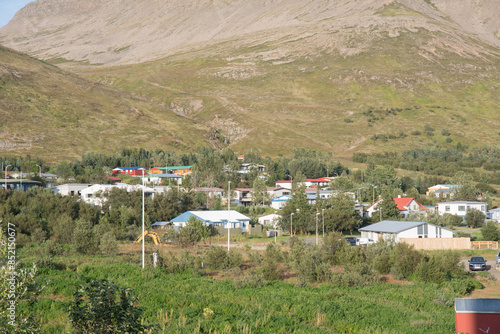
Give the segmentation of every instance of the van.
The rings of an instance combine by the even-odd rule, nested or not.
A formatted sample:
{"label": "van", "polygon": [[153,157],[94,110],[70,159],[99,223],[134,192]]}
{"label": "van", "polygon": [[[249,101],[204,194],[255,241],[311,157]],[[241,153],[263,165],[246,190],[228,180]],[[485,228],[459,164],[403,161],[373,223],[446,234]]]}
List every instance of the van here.
{"label": "van", "polygon": [[356,245],[366,245],[373,244],[376,242],[372,239],[366,238],[357,238],[356,241]]}

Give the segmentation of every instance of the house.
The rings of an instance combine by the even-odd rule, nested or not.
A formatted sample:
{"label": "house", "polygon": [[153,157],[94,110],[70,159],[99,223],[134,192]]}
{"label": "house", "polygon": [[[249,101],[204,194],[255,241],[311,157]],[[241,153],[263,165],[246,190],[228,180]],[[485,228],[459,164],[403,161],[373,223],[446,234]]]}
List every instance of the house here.
{"label": "house", "polygon": [[121,174],[133,176],[137,177],[138,176],[144,176],[145,174],[145,169],[141,167],[117,167],[112,170],[113,175],[117,174]]}
{"label": "house", "polygon": [[167,166],[165,167],[154,167],[149,170],[150,175],[151,174],[174,174],[182,176],[183,176],[192,172],[192,166],[173,166],[169,167]]}
{"label": "house", "polygon": [[292,196],[290,195],[284,195],[271,199],[271,207],[274,209],[279,210],[283,208],[285,206],[286,202],[292,199]]}
{"label": "house", "polygon": [[236,202],[240,205],[247,206],[249,206],[252,200],[252,194],[253,188],[237,188],[233,191],[235,191],[237,200]]}
{"label": "house", "polygon": [[376,241],[381,239],[386,240],[394,240],[395,242],[399,242],[401,238],[453,238],[453,231],[448,229],[425,222],[403,221],[393,221],[386,220],[358,229],[361,233],[361,238],[368,238]]}
{"label": "house", "polygon": [[496,208],[489,210],[487,213],[487,219],[489,219],[493,220],[497,222],[500,222],[500,208]]}
{"label": "house", "polygon": [[250,173],[253,169],[259,172],[259,173],[263,173],[265,169],[265,167],[264,165],[260,165],[247,163],[242,163],[238,172],[238,173],[242,174],[246,174]]}
{"label": "house", "polygon": [[[319,178],[317,179],[307,179],[306,178],[304,182],[299,182],[298,185],[305,185],[306,188],[320,188],[328,185],[330,181],[330,178]],[[281,181],[276,181],[275,183],[275,187],[280,187],[288,189],[292,189],[293,185],[293,180],[283,180]]]}
{"label": "house", "polygon": [[461,185],[443,184],[439,184],[428,188],[428,190],[426,193],[427,196],[433,196],[441,198],[452,198],[455,193],[460,186]]}
{"label": "house", "polygon": [[437,203],[437,211],[439,216],[443,216],[446,213],[459,216],[464,218],[468,209],[475,209],[480,211],[486,216],[487,212],[486,210],[487,204],[484,202],[462,201],[454,201],[450,202],[445,202]]}
{"label": "house", "polygon": [[[411,197],[398,197],[393,199],[400,213],[404,218],[408,217],[410,213],[415,212],[428,212],[427,208],[421,204]],[[374,203],[374,204],[367,208],[367,216],[371,217],[378,211],[378,207],[383,199],[380,199]]]}
{"label": "house", "polygon": [[291,190],[289,189],[278,187],[280,188],[269,188],[267,189],[268,193],[270,199],[276,198],[285,195],[289,195],[291,194]]}
{"label": "house", "polygon": [[149,174],[144,177],[146,183],[150,184],[159,185],[161,184],[163,180],[167,181],[167,184],[171,183],[178,186],[182,185],[182,183],[183,177],[179,175],[175,174]]}
{"label": "house", "polygon": [[197,187],[193,189],[193,190],[197,192],[201,192],[205,193],[208,197],[213,198],[218,197],[223,198],[224,192],[225,191],[221,188],[213,187]]}
{"label": "house", "polygon": [[121,183],[123,180],[119,178],[111,176],[104,177],[107,179],[110,181],[112,182],[110,183]]}
{"label": "house", "polygon": [[259,224],[273,227],[278,226],[281,220],[281,215],[276,213],[272,213],[264,216],[259,217],[258,220]]}
{"label": "house", "polygon": [[224,228],[241,228],[242,233],[246,233],[251,220],[252,219],[234,210],[215,210],[213,211],[188,211],[176,217],[170,221],[173,225],[175,229],[185,226],[190,217],[194,216],[197,219],[201,220],[205,225],[210,226],[220,226]]}
{"label": "house", "polygon": [[11,190],[21,190],[26,191],[31,188],[38,186],[41,186],[41,182],[37,181],[21,179],[0,179],[0,187],[4,189]]}
{"label": "house", "polygon": [[91,186],[92,186],[92,184],[82,183],[69,183],[67,184],[63,184],[52,188],[53,193],[56,194],[58,193],[63,196],[80,196],[81,194],[81,190],[82,190]]}
{"label": "house", "polygon": [[138,191],[142,191],[144,187],[145,196],[148,197],[154,194],[155,190],[151,188],[140,185],[131,185],[120,183],[121,184],[106,185],[96,184],[89,187],[85,188],[80,191],[81,195],[81,199],[85,202],[92,205],[96,207],[101,206],[107,201],[107,192],[111,191],[115,188],[122,189],[126,190],[127,192]]}

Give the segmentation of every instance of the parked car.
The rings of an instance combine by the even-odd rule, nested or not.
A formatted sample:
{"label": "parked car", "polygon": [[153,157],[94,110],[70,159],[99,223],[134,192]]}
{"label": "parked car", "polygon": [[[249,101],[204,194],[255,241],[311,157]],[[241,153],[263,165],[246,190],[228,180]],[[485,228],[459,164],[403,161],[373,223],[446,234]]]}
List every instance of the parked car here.
{"label": "parked car", "polygon": [[356,246],[356,237],[345,237],[345,241],[351,245],[352,246]]}
{"label": "parked car", "polygon": [[372,239],[366,238],[357,238],[356,241],[356,245],[367,245],[375,243],[376,242]]}
{"label": "parked car", "polygon": [[473,271],[475,270],[479,270],[483,271],[486,270],[486,261],[483,257],[473,256],[469,261],[469,270]]}
{"label": "parked car", "polygon": [[499,267],[500,267],[500,251],[499,251],[496,258],[496,266]]}

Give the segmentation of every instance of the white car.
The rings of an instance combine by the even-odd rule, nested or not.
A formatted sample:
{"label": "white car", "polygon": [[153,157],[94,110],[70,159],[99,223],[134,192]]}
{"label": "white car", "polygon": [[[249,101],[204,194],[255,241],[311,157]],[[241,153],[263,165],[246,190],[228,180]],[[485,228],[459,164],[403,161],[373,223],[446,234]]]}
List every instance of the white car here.
{"label": "white car", "polygon": [[373,244],[376,242],[372,239],[366,238],[357,238],[356,241],[356,245],[366,245]]}

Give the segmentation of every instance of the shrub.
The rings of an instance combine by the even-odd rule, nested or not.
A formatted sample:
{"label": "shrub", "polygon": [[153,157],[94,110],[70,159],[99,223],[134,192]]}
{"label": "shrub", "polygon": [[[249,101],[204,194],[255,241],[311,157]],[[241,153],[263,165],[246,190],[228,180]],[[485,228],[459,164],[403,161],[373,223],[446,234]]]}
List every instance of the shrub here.
{"label": "shrub", "polygon": [[418,265],[422,260],[422,255],[416,250],[411,246],[403,242],[397,244],[393,250],[391,254],[391,272],[403,278],[407,278],[414,272]]}
{"label": "shrub", "polygon": [[390,261],[390,255],[388,254],[380,254],[374,259],[373,264],[373,268],[378,272],[381,274],[387,274],[389,273],[391,268]]}
{"label": "shrub", "polygon": [[467,278],[463,279],[453,279],[449,281],[446,281],[443,286],[453,292],[463,295],[469,294],[471,292],[475,289],[482,289],[483,287],[480,282],[472,278]]}
{"label": "shrub", "polygon": [[101,253],[110,255],[111,254],[116,254],[118,250],[118,243],[113,233],[112,232],[108,232],[104,234],[103,234],[100,240],[100,243],[99,248]]}
{"label": "shrub", "polygon": [[192,245],[201,240],[201,236],[198,230],[191,226],[185,226],[180,229],[178,234],[177,237],[178,242],[182,245]]}
{"label": "shrub", "polygon": [[73,234],[72,242],[76,252],[83,254],[93,254],[97,251],[99,244],[99,239],[95,235],[93,229],[92,223],[87,221],[81,220],[76,223],[76,225]]}
{"label": "shrub", "polygon": [[242,255],[238,252],[234,251],[228,252],[221,247],[211,246],[205,255],[205,261],[208,267],[215,269],[227,269],[235,267],[240,267],[243,261]]}
{"label": "shrub", "polygon": [[483,240],[494,241],[498,241],[499,239],[498,227],[498,223],[491,221],[489,221],[485,223],[481,229],[482,237],[483,235]]}
{"label": "shrub", "polygon": [[31,237],[31,242],[39,243],[45,241],[47,238],[47,233],[41,228],[37,228],[32,232]]}
{"label": "shrub", "polygon": [[243,279],[237,278],[235,278],[234,283],[235,289],[239,289],[247,287],[258,288],[263,287],[265,284],[264,276],[261,274],[252,271],[245,275]]}
{"label": "shrub", "polygon": [[131,296],[130,289],[120,288],[104,280],[93,281],[88,285],[77,288],[74,294],[74,298],[70,307],[70,319],[72,326],[76,333],[135,333],[142,332],[144,327],[141,323],[142,311],[134,305],[136,299]]}
{"label": "shrub", "polygon": [[337,261],[337,257],[338,253],[342,247],[351,247],[343,241],[340,233],[333,232],[326,235],[320,248],[322,260],[327,263],[331,265],[335,264]]}

